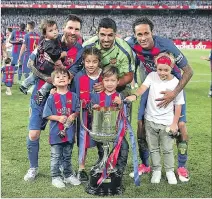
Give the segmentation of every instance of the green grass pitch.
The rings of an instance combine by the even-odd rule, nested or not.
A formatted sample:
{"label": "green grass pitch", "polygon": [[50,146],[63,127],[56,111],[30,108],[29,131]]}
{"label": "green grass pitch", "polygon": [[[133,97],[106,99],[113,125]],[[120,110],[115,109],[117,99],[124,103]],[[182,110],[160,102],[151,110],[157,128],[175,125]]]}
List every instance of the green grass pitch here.
{"label": "green grass pitch", "polygon": [[[199,56],[209,56],[209,50],[189,50],[183,51],[194,71],[194,75],[189,83],[186,87],[187,99],[187,124],[189,135],[189,158],[187,163],[187,167],[190,172],[190,182],[183,184],[178,181],[177,185],[170,185],[168,184],[163,171],[163,177],[159,185],[152,185],[150,182],[150,175],[144,175],[140,177],[142,186],[136,187],[132,179],[127,175],[133,170],[131,147],[129,153],[128,164],[123,179],[123,184],[126,189],[123,195],[113,197],[142,198],[212,198],[211,187],[211,109],[211,98],[207,98],[211,79],[211,74],[208,61],[201,60]],[[2,84],[1,91],[1,198],[78,198],[95,197],[87,194],[84,190],[84,184],[76,187],[68,186],[63,190],[59,190],[51,185],[50,168],[50,147],[48,143],[48,128],[42,132],[40,140],[39,169],[39,174],[35,182],[31,183],[24,182],[23,178],[29,166],[27,157],[26,142],[28,120],[29,96],[25,96],[20,92],[17,83],[12,87],[13,96],[5,96],[6,87]],[[96,148],[88,150],[86,166],[88,172],[97,157]],[[132,126],[136,133],[137,120],[138,101],[133,104]],[[77,147],[75,144],[72,161],[73,167],[77,171]],[[177,167],[177,151],[175,146],[175,163]],[[126,136],[129,140],[129,135]]]}

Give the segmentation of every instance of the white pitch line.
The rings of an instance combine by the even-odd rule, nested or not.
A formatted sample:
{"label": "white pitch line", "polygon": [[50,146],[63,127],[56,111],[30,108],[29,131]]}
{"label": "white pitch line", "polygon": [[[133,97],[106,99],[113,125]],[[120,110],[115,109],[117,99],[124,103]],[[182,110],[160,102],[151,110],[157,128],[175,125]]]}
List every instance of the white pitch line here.
{"label": "white pitch line", "polygon": [[203,82],[212,82],[210,81],[204,80],[206,81],[202,80],[191,80],[193,81],[189,81],[188,83],[192,83]]}
{"label": "white pitch line", "polygon": [[205,74],[203,73],[204,74],[199,73],[201,74],[195,74],[194,72],[194,76],[210,76],[212,74]]}

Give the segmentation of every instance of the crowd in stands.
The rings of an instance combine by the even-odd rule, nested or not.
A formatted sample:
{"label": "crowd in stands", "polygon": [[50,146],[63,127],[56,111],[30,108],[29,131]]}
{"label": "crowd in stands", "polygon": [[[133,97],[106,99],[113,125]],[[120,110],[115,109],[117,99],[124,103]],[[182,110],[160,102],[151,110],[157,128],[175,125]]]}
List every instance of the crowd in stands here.
{"label": "crowd in stands", "polygon": [[[82,32],[83,36],[87,38],[95,34],[97,25],[100,19],[105,17],[109,17],[113,18],[116,22],[118,26],[118,33],[123,37],[129,36],[133,34],[132,28],[132,24],[134,20],[140,16],[146,16],[154,22],[155,26],[154,32],[158,35],[172,39],[197,40],[211,40],[211,21],[212,15],[209,11],[205,13],[205,10],[202,15],[196,14],[190,14],[186,12],[177,12],[172,11],[168,12],[158,11],[159,12],[142,11],[134,13],[133,14],[130,10],[127,14],[122,12],[117,14],[110,12],[101,11],[93,13],[92,11],[88,12],[82,12],[78,15],[83,19],[83,25]],[[66,16],[72,12],[68,9],[56,10],[57,14],[52,14],[52,11],[48,9],[40,9],[42,10],[34,9],[14,9],[10,9],[10,12],[4,11],[1,17],[2,32],[5,33],[7,26],[16,26],[21,23],[26,23],[32,20],[37,24],[37,32],[38,30],[38,26],[42,19],[51,19],[57,21],[57,22],[61,32],[62,30],[63,23]]]}
{"label": "crowd in stands", "polygon": [[139,0],[130,0],[124,1],[118,0],[120,1],[112,0],[105,0],[107,1],[99,0],[90,0],[92,1],[86,0],[76,0],[72,1],[68,0],[64,1],[60,0],[24,0],[26,1],[20,0],[2,0],[1,3],[4,4],[55,4],[53,3],[64,5],[74,4],[81,5],[88,5],[92,4],[97,5],[198,5],[196,6],[203,5],[211,5],[212,3],[212,1],[210,0],[173,0],[169,1],[165,0],[148,0],[150,1],[144,0],[145,1]]}

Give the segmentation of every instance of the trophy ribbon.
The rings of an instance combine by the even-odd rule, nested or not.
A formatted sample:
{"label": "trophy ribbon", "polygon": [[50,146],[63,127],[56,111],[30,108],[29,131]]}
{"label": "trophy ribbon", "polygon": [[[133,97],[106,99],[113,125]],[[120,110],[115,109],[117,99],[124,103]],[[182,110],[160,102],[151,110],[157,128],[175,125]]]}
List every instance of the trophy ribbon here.
{"label": "trophy ribbon", "polygon": [[[83,127],[84,126],[80,125],[80,130],[79,137],[80,135],[79,140],[80,138],[79,147],[79,154],[78,159],[79,157],[79,162],[80,164],[84,161],[86,148],[88,148],[91,144],[92,146],[91,140],[90,142],[90,137],[88,133]],[[89,123],[88,118],[88,110],[84,110],[82,109],[81,111],[82,115],[82,119],[85,124],[85,125],[87,128]]]}

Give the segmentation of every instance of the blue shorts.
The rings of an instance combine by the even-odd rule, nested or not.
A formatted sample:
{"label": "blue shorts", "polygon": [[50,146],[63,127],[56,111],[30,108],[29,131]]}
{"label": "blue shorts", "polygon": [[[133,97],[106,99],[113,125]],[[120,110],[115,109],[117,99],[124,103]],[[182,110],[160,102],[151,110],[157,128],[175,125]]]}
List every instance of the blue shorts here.
{"label": "blue shorts", "polygon": [[29,119],[29,127],[28,125],[29,130],[44,130],[48,121],[47,119],[43,119],[42,117],[44,106],[44,105],[39,106],[37,105],[35,100],[33,99],[31,99],[30,102]]}
{"label": "blue shorts", "polygon": [[10,87],[12,87],[13,83],[14,82],[5,82],[5,86]]}
{"label": "blue shorts", "polygon": [[[144,120],[145,109],[146,107],[148,96],[149,92],[149,88],[148,90],[146,90],[144,94],[142,96],[140,101],[140,105],[138,115],[138,120]],[[182,105],[181,115],[179,121],[180,122],[185,122],[186,124],[186,96],[184,90],[183,92],[184,96],[185,104]]]}

